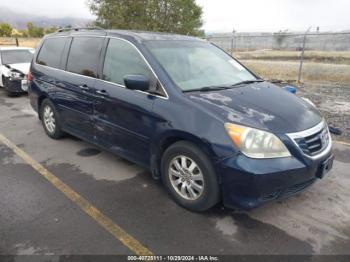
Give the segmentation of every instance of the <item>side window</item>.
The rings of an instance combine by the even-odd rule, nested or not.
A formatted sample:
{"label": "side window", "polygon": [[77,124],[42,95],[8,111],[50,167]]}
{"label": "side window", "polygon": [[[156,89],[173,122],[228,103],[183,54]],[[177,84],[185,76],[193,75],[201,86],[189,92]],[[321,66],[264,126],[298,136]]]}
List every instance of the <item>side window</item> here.
{"label": "side window", "polygon": [[151,72],[149,68],[144,60],[135,48],[130,44],[122,40],[114,39],[110,39],[106,53],[103,72],[103,79],[107,81],[112,82],[124,86],[124,77],[127,75],[141,75],[150,76]]}
{"label": "side window", "polygon": [[65,46],[65,44],[67,40],[67,38],[51,38],[46,40],[45,40],[41,48],[36,62],[39,64],[55,68],[59,68],[60,67],[61,59]]}
{"label": "side window", "polygon": [[97,78],[98,74],[99,58],[104,39],[105,38],[89,37],[75,37],[72,42],[68,58],[67,65],[67,71],[91,77]]}

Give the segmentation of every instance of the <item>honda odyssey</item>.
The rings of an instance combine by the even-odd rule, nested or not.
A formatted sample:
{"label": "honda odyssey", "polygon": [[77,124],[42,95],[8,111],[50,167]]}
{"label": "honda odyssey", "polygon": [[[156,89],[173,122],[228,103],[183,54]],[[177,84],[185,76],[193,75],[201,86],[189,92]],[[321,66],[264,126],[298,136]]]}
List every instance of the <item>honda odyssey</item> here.
{"label": "honda odyssey", "polygon": [[56,33],[46,36],[36,51],[29,76],[29,96],[32,107],[37,111],[47,135],[55,140],[67,133],[85,140],[150,170],[154,178],[160,179],[174,200],[180,205],[194,211],[205,211],[220,202],[229,207],[252,209],[270,201],[289,197],[302,191],[327,174],[332,167],[333,159],[331,139],[326,121],[312,104],[260,78],[235,59],[217,47],[203,40],[188,36],[157,33],[92,29],[62,29]]}

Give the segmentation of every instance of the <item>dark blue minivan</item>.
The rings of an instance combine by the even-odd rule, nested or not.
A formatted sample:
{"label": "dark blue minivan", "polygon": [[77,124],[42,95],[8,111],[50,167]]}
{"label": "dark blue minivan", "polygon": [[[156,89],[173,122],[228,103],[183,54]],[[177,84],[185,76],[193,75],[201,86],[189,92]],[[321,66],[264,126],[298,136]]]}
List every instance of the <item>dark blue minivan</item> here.
{"label": "dark blue minivan", "polygon": [[307,188],[331,169],[333,161],[332,143],[327,124],[318,111],[312,104],[260,78],[222,50],[206,41],[191,37],[170,34],[92,29],[64,29],[45,37],[38,48],[31,67],[29,91],[31,105],[37,111],[47,135],[55,140],[67,133],[85,140],[149,169],[154,177],[161,180],[175,201],[184,207],[196,211],[207,210],[221,201],[227,206],[251,209],[273,200],[289,197]]}

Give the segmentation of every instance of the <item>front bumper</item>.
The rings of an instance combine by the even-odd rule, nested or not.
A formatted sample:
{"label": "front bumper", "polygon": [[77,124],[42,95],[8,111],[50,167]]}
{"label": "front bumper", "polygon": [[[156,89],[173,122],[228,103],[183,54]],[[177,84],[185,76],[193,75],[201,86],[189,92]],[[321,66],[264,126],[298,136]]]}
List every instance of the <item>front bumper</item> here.
{"label": "front bumper", "polygon": [[5,78],[4,86],[7,91],[11,93],[18,93],[18,94],[27,92],[28,88],[27,80],[26,79],[18,78]]}
{"label": "front bumper", "polygon": [[279,199],[287,198],[296,194],[304,190],[310,186],[316,181],[318,177],[323,177],[319,174],[322,163],[326,160],[334,158],[331,149],[328,153],[318,159],[309,159],[306,161],[294,157],[274,159],[252,159],[241,154],[236,157],[227,159],[221,162],[219,167],[221,175],[223,202],[226,207],[237,207],[249,210],[260,206],[268,202]]}

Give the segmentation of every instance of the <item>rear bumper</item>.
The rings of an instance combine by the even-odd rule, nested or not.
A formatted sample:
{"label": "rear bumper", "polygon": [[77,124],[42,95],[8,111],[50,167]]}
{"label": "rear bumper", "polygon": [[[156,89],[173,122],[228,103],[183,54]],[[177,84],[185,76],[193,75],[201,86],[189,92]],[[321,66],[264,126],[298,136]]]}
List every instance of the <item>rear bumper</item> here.
{"label": "rear bumper", "polygon": [[320,167],[325,160],[334,157],[330,151],[327,155],[317,160],[301,161],[294,157],[287,158],[259,160],[255,159],[251,159],[243,155],[238,155],[237,157],[227,159],[220,163],[220,167],[222,186],[223,202],[226,207],[237,207],[245,209],[253,209],[271,201],[290,197],[298,193],[303,191],[313,184],[318,179]]}
{"label": "rear bumper", "polygon": [[37,86],[34,81],[30,81],[28,84],[28,95],[31,107],[34,108],[32,109],[38,113],[39,113],[39,99],[40,95],[38,90],[39,90]]}

